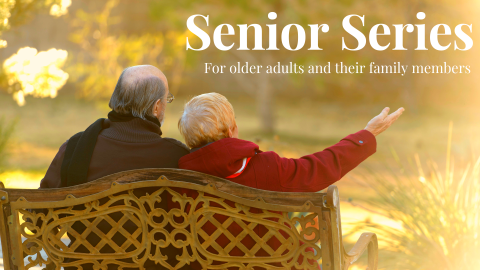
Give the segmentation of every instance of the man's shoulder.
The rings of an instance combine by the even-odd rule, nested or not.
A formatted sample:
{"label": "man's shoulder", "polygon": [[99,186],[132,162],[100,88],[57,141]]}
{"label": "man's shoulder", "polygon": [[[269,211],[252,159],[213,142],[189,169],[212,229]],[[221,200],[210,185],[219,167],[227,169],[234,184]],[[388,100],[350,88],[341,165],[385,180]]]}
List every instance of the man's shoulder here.
{"label": "man's shoulder", "polygon": [[182,150],[186,151],[187,154],[190,153],[190,149],[183,143],[175,139],[166,137],[162,137],[162,140],[170,144],[174,147],[180,149],[178,150]]}

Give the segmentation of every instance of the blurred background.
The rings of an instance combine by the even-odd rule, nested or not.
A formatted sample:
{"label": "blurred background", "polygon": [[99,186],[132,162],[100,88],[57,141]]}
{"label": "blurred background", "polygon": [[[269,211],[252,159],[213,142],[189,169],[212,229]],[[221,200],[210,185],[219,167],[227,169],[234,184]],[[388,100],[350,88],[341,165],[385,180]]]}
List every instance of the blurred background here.
{"label": "blurred background", "polygon": [[[448,50],[441,52],[434,50],[429,43],[429,32],[434,25],[444,23],[452,29],[459,24],[474,24],[470,36],[475,42],[479,37],[475,24],[479,22],[480,1],[474,0],[403,0],[372,1],[334,0],[267,0],[255,1],[217,0],[136,1],[120,0],[3,0],[0,4],[0,88],[0,179],[9,188],[36,188],[61,144],[99,118],[107,116],[109,98],[123,69],[131,65],[152,64],[164,71],[176,100],[167,107],[163,135],[183,141],[176,127],[184,103],[196,94],[218,92],[226,96],[234,106],[241,138],[257,142],[264,151],[273,150],[285,157],[297,158],[322,149],[363,128],[369,120],[387,106],[394,109],[402,106],[407,110],[393,126],[379,137],[377,153],[338,183],[342,200],[342,215],[347,250],[362,230],[372,230],[380,235],[380,269],[480,269],[480,159],[480,97],[477,69],[480,58],[475,45],[468,51]],[[259,24],[263,26],[264,48],[268,37],[267,24],[276,23],[279,33],[287,23],[301,24],[308,32],[309,24],[329,24],[330,32],[319,34],[319,46],[324,51],[308,51],[308,46],[294,53],[283,48],[278,34],[279,51],[236,51],[237,46],[224,53],[212,44],[207,50],[198,52],[185,49],[187,36],[197,49],[201,45],[199,39],[186,29],[186,20],[193,14],[209,15],[209,27],[200,19],[197,24],[211,35],[215,27],[223,23],[231,24],[238,31],[236,24]],[[205,62],[229,66],[238,62],[267,66],[276,64],[323,65],[329,63],[390,65],[397,61],[405,65],[470,65],[471,74],[319,74],[205,74]],[[341,51],[343,36],[352,48],[357,42],[342,29],[341,22],[349,14],[365,15],[365,27],[358,20],[352,24],[367,36],[371,27],[379,23],[387,24],[394,34],[393,24],[426,24],[426,51],[417,51],[417,32],[404,34],[405,51],[393,51],[394,35],[379,37],[379,44],[393,43],[386,51],[375,51],[369,45],[357,52]],[[440,38],[442,45],[459,39],[454,35]],[[267,14],[273,10],[279,15],[275,21],[268,20]],[[421,21],[415,18],[416,12],[426,12],[426,19]],[[224,37],[225,44],[238,41],[238,36]],[[249,31],[249,47],[253,49],[253,31]],[[295,47],[296,31],[292,29],[291,42]],[[362,260],[351,268],[364,269]]]}

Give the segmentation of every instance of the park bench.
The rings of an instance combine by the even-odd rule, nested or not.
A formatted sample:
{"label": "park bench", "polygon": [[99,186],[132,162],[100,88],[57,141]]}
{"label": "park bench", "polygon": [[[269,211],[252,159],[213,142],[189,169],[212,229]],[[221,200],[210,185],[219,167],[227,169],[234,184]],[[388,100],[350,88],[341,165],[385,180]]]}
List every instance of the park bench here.
{"label": "park bench", "polygon": [[[141,269],[147,259],[168,269],[177,269],[195,262],[205,269],[318,269],[313,261],[318,261],[324,270],[345,270],[368,249],[368,269],[373,270],[377,268],[378,249],[376,235],[372,233],[363,233],[349,253],[343,247],[338,192],[336,186],[330,186],[326,193],[288,193],[265,191],[243,186],[226,180],[197,172],[175,169],[143,169],[122,172],[80,185],[66,188],[35,190],[0,188],[0,233],[5,269],[28,269],[39,266],[48,269],[79,269],[87,264],[96,269]],[[174,258],[166,258],[166,247],[174,247],[179,253]],[[266,243],[275,238],[282,244],[275,251]],[[222,248],[216,241],[221,237],[228,238],[229,244]],[[241,228],[241,232],[234,236],[228,229],[234,225]],[[196,196],[183,195],[180,190],[194,190]],[[266,233],[258,236],[256,227],[262,227]],[[243,245],[246,238],[251,239],[255,245]],[[212,231],[205,230],[207,222],[216,228]],[[290,212],[303,212],[302,216],[291,216]],[[233,256],[231,250],[236,250],[242,254]],[[169,204],[173,208],[165,208],[165,199]],[[258,255],[261,249],[264,255]]]}

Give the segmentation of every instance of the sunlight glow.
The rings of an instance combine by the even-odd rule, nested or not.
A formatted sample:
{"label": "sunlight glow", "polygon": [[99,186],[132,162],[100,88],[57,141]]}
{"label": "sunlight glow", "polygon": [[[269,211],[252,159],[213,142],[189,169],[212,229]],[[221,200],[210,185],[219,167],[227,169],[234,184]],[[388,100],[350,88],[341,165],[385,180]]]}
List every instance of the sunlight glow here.
{"label": "sunlight glow", "polygon": [[426,178],[422,176],[421,177],[420,175],[419,180],[421,183],[425,183],[426,182]]}
{"label": "sunlight glow", "polygon": [[34,189],[38,189],[40,184],[41,180],[45,174],[44,172],[27,172],[19,170],[14,170],[12,171],[6,171],[0,174],[0,181],[4,184],[6,188],[13,188]]}
{"label": "sunlight glow", "polygon": [[13,55],[4,62],[3,66],[8,79],[9,90],[13,95],[14,100],[16,100],[19,106],[25,105],[25,96],[30,95],[43,98],[48,97],[55,98],[59,89],[64,86],[69,76],[67,73],[60,69],[63,66],[68,55],[67,51],[53,48],[47,51],[38,52],[35,48],[25,47],[20,49]]}

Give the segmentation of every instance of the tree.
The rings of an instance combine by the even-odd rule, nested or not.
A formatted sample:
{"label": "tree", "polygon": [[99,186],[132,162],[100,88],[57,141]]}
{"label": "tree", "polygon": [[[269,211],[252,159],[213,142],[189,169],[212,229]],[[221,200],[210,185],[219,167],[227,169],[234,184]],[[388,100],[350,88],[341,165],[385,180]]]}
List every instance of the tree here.
{"label": "tree", "polygon": [[[0,75],[0,85],[10,93],[20,106],[25,104],[25,95],[32,95],[36,97],[55,97],[57,93],[66,82],[68,78],[68,74],[61,69],[68,55],[66,51],[62,50],[52,49],[43,52],[39,52],[34,48],[26,47],[18,50],[18,52],[10,57],[4,62],[2,71]],[[67,13],[67,8],[71,5],[71,0],[38,0],[34,1],[24,0],[5,0],[0,3],[0,21],[3,22],[0,26],[0,36],[4,31],[27,22],[33,15],[49,10],[50,15],[58,17]],[[0,47],[7,47],[7,40],[0,40]]]}
{"label": "tree", "polygon": [[[269,33],[265,24],[277,24],[277,46],[282,49],[276,51],[264,50],[260,51],[246,50],[239,51],[234,48],[223,56],[226,63],[247,62],[253,65],[277,65],[277,63],[286,64],[293,62],[301,64],[307,62],[305,50],[293,52],[282,48],[282,44],[280,32],[284,25],[294,23],[302,25],[306,29],[310,29],[306,24],[324,23],[334,19],[329,15],[327,6],[336,4],[332,2],[319,4],[319,1],[297,1],[279,0],[257,1],[253,2],[229,0],[225,1],[215,0],[208,0],[200,2],[191,0],[167,1],[151,1],[151,15],[167,27],[174,27],[178,29],[185,29],[185,23],[188,17],[195,14],[209,15],[210,27],[206,27],[205,23],[201,23],[203,29],[209,29],[210,34],[215,26],[226,23],[233,24],[260,24],[263,28],[262,33],[263,47],[266,48]],[[264,72],[255,75],[247,74],[236,74],[230,77],[246,92],[256,98],[257,112],[260,118],[262,130],[268,134],[272,134],[275,130],[274,104],[276,95],[288,85],[295,74],[268,74]],[[249,48],[254,48],[254,32],[253,28],[248,30],[248,40]],[[292,47],[296,46],[296,34],[293,30],[291,34]],[[266,17],[271,12],[275,12],[278,17],[274,21]],[[238,43],[238,34],[224,44]],[[213,49],[201,52],[215,54],[219,52]],[[325,56],[318,54],[317,60],[321,61]],[[320,36],[320,40],[324,41],[328,38]],[[308,39],[305,44],[311,44]],[[224,40],[229,40],[226,36]],[[317,9],[320,5],[324,6]]]}
{"label": "tree", "polygon": [[[311,64],[342,63],[350,65],[357,63],[367,65],[371,62],[391,65],[395,62],[409,65],[442,62],[455,55],[455,62],[465,60],[472,56],[472,52],[447,51],[439,52],[430,47],[428,51],[415,51],[417,33],[404,33],[405,46],[408,50],[394,51],[395,35],[379,37],[383,42],[392,44],[386,51],[380,52],[371,48],[369,44],[363,49],[359,51],[342,50],[342,39],[345,38],[351,48],[358,42],[342,28],[342,19],[349,14],[365,15],[365,25],[358,20],[352,20],[352,24],[364,34],[368,41],[370,28],[374,25],[381,23],[389,25],[391,30],[394,24],[416,24],[423,23],[427,25],[426,33],[428,40],[429,26],[441,23],[472,23],[474,16],[465,17],[465,6],[475,5],[474,1],[463,0],[461,5],[453,5],[454,1],[450,0],[433,1],[427,0],[392,1],[382,2],[341,0],[340,1],[290,0],[245,1],[225,0],[213,0],[195,1],[191,0],[159,1],[151,0],[151,14],[163,27],[181,30],[186,29],[186,21],[191,15],[200,14],[209,17],[209,26],[200,17],[196,24],[213,37],[213,29],[220,24],[229,24],[234,26],[235,36],[222,36],[224,44],[236,43],[233,48],[225,52],[216,49],[212,41],[210,48],[203,51],[187,51],[187,61],[209,61],[214,59],[224,65],[240,62],[248,62],[252,64],[269,65],[294,63],[307,65]],[[391,107],[394,101],[409,109],[415,109],[420,101],[431,101],[424,94],[426,88],[438,98],[438,90],[442,89],[442,94],[453,93],[449,88],[458,88],[459,81],[437,74],[434,80],[430,77],[412,74],[406,76],[367,74],[346,75],[342,74],[316,75],[305,74],[301,76],[294,74],[248,74],[222,75],[223,79],[228,78],[231,85],[242,89],[256,98],[258,114],[265,132],[270,133],[275,130],[274,104],[275,98],[279,93],[288,94],[290,99],[313,92],[320,92],[331,101],[341,100],[359,103],[378,101],[388,101]],[[272,51],[237,50],[238,46],[239,29],[236,24],[259,24],[262,28],[263,48],[268,46],[268,29],[265,24],[277,24],[277,45],[280,50]],[[306,46],[302,50],[291,52],[281,46],[281,30],[288,24],[300,24],[307,32]],[[327,33],[319,32],[319,46],[323,51],[308,51],[310,24],[328,24],[331,30]],[[248,30],[249,49],[253,48],[254,30],[252,26]],[[419,10],[427,13],[427,19],[423,21],[416,20],[416,14]],[[290,37],[292,47],[296,45],[297,31],[291,30]],[[266,16],[273,11],[277,13],[277,19],[271,20]],[[201,65],[197,64],[197,72],[201,73]],[[199,38],[191,37],[190,43]],[[465,79],[465,86],[470,87]]]}
{"label": "tree", "polygon": [[[88,99],[106,99],[110,98],[118,78],[124,68],[130,66],[142,64],[149,64],[172,71],[169,77],[173,78],[169,83],[174,86],[170,90],[175,94],[178,79],[183,67],[181,60],[184,54],[183,32],[162,32],[151,29],[145,29],[131,33],[125,29],[124,25],[120,25],[122,16],[118,0],[110,0],[103,3],[99,11],[78,10],[71,24],[74,30],[70,36],[70,40],[79,45],[80,49],[69,68],[73,81],[79,84],[77,95],[81,98]],[[126,6],[138,3],[123,2]],[[90,9],[96,10],[99,6],[94,6]]]}

